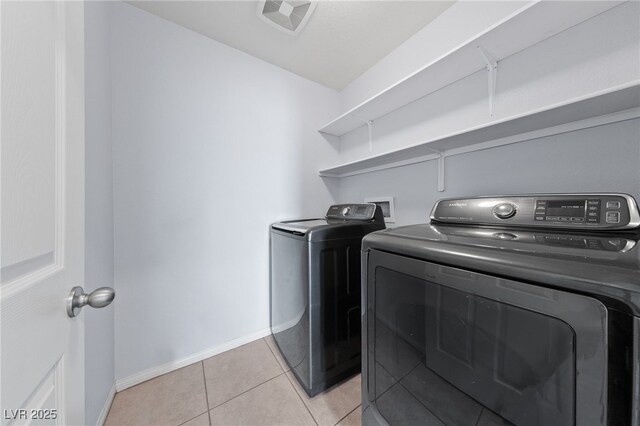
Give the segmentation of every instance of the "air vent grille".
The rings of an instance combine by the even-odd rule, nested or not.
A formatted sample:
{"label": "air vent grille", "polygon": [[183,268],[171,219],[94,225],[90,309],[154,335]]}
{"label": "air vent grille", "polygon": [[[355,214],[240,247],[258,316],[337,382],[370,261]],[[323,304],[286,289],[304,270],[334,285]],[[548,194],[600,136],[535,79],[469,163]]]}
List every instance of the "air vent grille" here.
{"label": "air vent grille", "polygon": [[315,2],[308,1],[280,0],[265,0],[258,3],[258,16],[262,19],[276,28],[292,35],[297,34],[305,25],[316,6]]}

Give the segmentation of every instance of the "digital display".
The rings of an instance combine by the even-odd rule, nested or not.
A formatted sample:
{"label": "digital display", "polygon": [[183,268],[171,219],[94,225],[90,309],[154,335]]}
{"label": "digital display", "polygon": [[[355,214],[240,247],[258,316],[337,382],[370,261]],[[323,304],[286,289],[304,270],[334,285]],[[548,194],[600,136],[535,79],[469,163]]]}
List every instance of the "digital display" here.
{"label": "digital display", "polygon": [[576,217],[585,218],[586,206],[586,200],[548,200],[546,208],[546,216],[571,217]]}

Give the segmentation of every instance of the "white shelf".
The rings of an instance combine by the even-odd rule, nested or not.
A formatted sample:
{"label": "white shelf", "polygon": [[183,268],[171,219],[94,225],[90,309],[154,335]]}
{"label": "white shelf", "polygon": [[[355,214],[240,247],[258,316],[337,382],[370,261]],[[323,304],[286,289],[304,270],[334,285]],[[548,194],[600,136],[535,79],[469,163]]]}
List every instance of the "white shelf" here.
{"label": "white shelf", "polygon": [[485,124],[421,142],[398,149],[320,170],[319,175],[323,177],[343,177],[435,159],[439,157],[438,151],[445,156],[503,145],[546,136],[633,118],[640,117],[640,79],[626,85],[595,93],[565,102]]}
{"label": "white shelf", "polygon": [[401,107],[485,68],[486,64],[478,48],[480,46],[494,58],[499,61],[622,3],[622,1],[604,2],[570,2],[541,1],[529,4],[482,33],[435,60],[413,74],[352,109],[318,130],[323,133],[340,136],[381,117]]}

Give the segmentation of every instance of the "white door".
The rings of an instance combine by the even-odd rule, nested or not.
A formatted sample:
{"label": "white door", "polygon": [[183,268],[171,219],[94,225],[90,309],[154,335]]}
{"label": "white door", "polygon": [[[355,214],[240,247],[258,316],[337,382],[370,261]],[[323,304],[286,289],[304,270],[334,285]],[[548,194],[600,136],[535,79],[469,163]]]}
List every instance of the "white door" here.
{"label": "white door", "polygon": [[70,319],[66,312],[66,297],[74,285],[82,285],[84,269],[84,23],[82,2],[0,2],[1,36],[1,188],[0,355],[0,410],[1,424],[84,424],[84,333],[82,316]]}

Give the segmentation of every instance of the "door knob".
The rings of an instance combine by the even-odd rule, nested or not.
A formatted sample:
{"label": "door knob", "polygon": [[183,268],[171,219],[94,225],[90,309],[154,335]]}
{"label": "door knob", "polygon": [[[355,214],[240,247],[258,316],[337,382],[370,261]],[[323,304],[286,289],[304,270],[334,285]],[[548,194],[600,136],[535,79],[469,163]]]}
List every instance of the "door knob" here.
{"label": "door knob", "polygon": [[81,309],[86,305],[88,305],[94,308],[102,308],[107,306],[112,302],[115,297],[115,289],[108,287],[102,287],[95,290],[89,294],[85,294],[83,288],[79,286],[75,286],[71,291],[67,299],[67,315],[72,318],[78,315]]}

